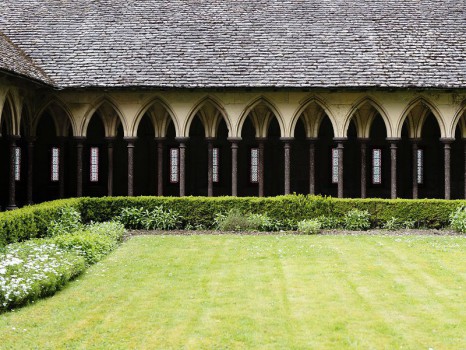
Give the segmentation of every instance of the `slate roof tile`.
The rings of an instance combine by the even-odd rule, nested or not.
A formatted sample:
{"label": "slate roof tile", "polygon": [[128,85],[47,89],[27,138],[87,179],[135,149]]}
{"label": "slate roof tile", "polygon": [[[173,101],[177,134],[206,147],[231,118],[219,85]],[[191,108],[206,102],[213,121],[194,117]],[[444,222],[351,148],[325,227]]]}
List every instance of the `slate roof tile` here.
{"label": "slate roof tile", "polygon": [[[305,88],[382,87],[466,88],[466,2],[454,0],[306,0],[95,0],[1,0],[0,5],[0,28],[30,60],[30,69],[40,67],[56,86],[61,88],[84,87],[124,87],[131,86],[192,88],[197,87],[272,87]],[[26,67],[25,63],[8,61],[2,64],[4,68]]]}

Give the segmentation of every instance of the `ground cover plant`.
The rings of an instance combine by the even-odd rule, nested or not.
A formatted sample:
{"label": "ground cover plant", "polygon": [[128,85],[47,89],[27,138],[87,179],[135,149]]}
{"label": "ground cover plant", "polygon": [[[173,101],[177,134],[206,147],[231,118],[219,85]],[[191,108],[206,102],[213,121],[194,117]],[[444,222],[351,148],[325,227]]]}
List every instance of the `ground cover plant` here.
{"label": "ground cover plant", "polygon": [[466,246],[466,238],[462,236],[328,236],[278,235],[256,236],[228,235],[197,235],[191,236],[142,236],[132,238],[105,259],[88,269],[82,276],[57,295],[0,317],[0,337],[4,349],[55,349],[59,348],[112,349],[165,349],[184,348],[275,349],[306,348],[329,349],[461,349],[466,342],[464,330],[466,326],[466,265],[462,263]]}
{"label": "ground cover plant", "polygon": [[86,267],[100,260],[106,255],[117,247],[122,238],[124,231],[123,225],[115,222],[82,224],[80,214],[75,208],[66,206],[59,210],[56,219],[51,222],[47,229],[48,238],[35,239],[23,242],[10,244],[4,247],[0,247],[0,312],[34,301],[41,297],[50,295],[65,286],[67,282],[82,273]]}

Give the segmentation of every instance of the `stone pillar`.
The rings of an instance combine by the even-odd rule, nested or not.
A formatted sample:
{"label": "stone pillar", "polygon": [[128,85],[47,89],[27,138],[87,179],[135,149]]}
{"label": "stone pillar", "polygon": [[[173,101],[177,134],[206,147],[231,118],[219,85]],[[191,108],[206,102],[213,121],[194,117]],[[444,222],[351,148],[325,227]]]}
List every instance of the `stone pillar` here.
{"label": "stone pillar", "polygon": [[309,144],[309,192],[311,195],[315,195],[315,146],[317,139],[318,138],[308,138]]}
{"label": "stone pillar", "polygon": [[134,194],[134,150],[136,138],[128,137],[124,139],[127,141],[128,163],[128,171],[127,186],[127,190],[128,196],[133,196]]}
{"label": "stone pillar", "polygon": [[15,168],[15,157],[16,141],[20,138],[17,136],[9,136],[9,153],[10,159],[9,170],[9,198],[8,205],[5,210],[10,210],[17,209],[16,200],[16,191]]}
{"label": "stone pillar", "polygon": [[164,142],[165,138],[156,138],[157,146],[157,195],[159,196],[163,196],[163,156]]}
{"label": "stone pillar", "polygon": [[179,144],[179,148],[180,152],[179,157],[180,157],[179,162],[179,193],[180,197],[182,197],[186,195],[186,185],[185,172],[186,150],[186,144],[188,140],[188,138],[184,138],[180,137],[181,138],[175,138],[178,140]]}
{"label": "stone pillar", "polygon": [[75,137],[77,154],[77,170],[76,179],[77,193],[77,197],[82,197],[83,189],[83,146],[84,138],[82,137]]}
{"label": "stone pillar", "polygon": [[361,170],[360,168],[361,174],[361,198],[366,198],[367,196],[367,144],[369,140],[368,138],[359,138],[360,146],[360,160]]}
{"label": "stone pillar", "polygon": [[232,161],[232,176],[231,181],[232,179],[231,188],[231,195],[233,196],[238,196],[237,185],[238,165],[237,160],[238,162],[238,142],[242,139],[238,138],[230,138],[228,139],[231,143]]}
{"label": "stone pillar", "polygon": [[452,138],[441,138],[441,141],[444,145],[444,175],[445,179],[444,186],[444,198],[448,200],[451,199],[451,145],[454,141],[454,139]]}
{"label": "stone pillar", "polygon": [[107,144],[108,160],[108,164],[107,185],[107,196],[113,196],[113,188],[114,166],[114,145],[115,137],[106,137]]}
{"label": "stone pillar", "polygon": [[291,178],[290,180],[291,155],[291,146],[290,142],[294,139],[292,138],[281,138],[281,139],[284,143],[284,194],[286,195],[290,194],[291,190],[290,185]]}
{"label": "stone pillar", "polygon": [[464,183],[464,197],[466,200],[466,138],[463,138],[464,154],[464,177],[463,175]]}
{"label": "stone pillar", "polygon": [[414,139],[411,139],[412,145],[412,179],[412,195],[413,199],[417,199],[418,198],[418,194],[417,169],[417,157],[418,143],[420,140],[416,138],[412,138]]}
{"label": "stone pillar", "polygon": [[333,140],[337,142],[338,158],[338,198],[343,198],[344,196],[344,146],[344,142],[348,139],[344,138],[333,138],[335,139]]}
{"label": "stone pillar", "polygon": [[257,138],[258,143],[259,155],[259,184],[258,193],[259,197],[263,197],[264,195],[264,170],[265,154],[264,149],[265,151],[265,138]]}
{"label": "stone pillar", "polygon": [[27,140],[28,155],[27,176],[27,204],[32,206],[33,202],[33,172],[34,150],[34,144],[35,138],[29,137]]}
{"label": "stone pillar", "polygon": [[386,140],[390,142],[390,163],[391,169],[391,199],[396,199],[397,197],[397,143],[398,143],[400,139],[398,138],[386,138],[388,139]]}
{"label": "stone pillar", "polygon": [[213,195],[213,144],[214,138],[206,138],[208,147],[208,193],[208,197],[212,197]]}
{"label": "stone pillar", "polygon": [[65,153],[66,137],[62,136],[60,137],[59,138],[59,198],[64,198],[65,196]]}

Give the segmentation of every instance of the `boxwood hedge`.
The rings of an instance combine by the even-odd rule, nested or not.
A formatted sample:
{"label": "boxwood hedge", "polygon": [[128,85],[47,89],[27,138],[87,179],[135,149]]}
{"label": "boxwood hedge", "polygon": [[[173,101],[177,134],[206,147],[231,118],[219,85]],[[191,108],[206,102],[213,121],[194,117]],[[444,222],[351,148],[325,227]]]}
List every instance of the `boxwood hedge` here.
{"label": "boxwood hedge", "polygon": [[234,208],[244,213],[260,213],[267,214],[270,218],[282,221],[291,220],[296,222],[321,216],[332,216],[341,217],[347,212],[355,208],[368,211],[371,216],[371,223],[372,227],[382,226],[385,222],[394,217],[404,221],[415,221],[417,226],[429,228],[440,228],[448,225],[450,213],[454,211],[459,205],[466,204],[466,201],[456,200],[422,199],[418,200],[400,199],[393,200],[381,199],[340,199],[328,197],[299,195],[282,196],[261,198],[255,197],[124,197],[76,198],[49,202],[26,207],[13,211],[0,213],[0,245],[21,241],[31,238],[46,236],[48,223],[57,218],[60,209],[64,206],[72,206],[80,211],[84,222],[102,222],[111,220],[120,214],[122,209],[126,207],[141,207],[151,210],[159,206],[177,211],[183,218],[182,225],[212,227],[216,213],[224,213]]}

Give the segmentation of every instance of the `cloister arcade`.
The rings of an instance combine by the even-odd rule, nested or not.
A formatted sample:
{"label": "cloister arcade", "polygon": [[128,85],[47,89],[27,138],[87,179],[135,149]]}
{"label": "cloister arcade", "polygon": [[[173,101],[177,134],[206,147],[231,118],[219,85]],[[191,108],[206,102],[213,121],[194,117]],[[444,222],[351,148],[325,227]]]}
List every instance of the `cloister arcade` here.
{"label": "cloister arcade", "polygon": [[466,198],[466,93],[459,91],[297,91],[190,91],[178,90],[156,91],[41,91],[33,95],[29,90],[16,86],[0,86],[1,135],[0,142],[0,208],[6,209],[53,199],[78,196],[137,195],[269,196],[292,193],[318,194],[342,197],[419,198]]}

